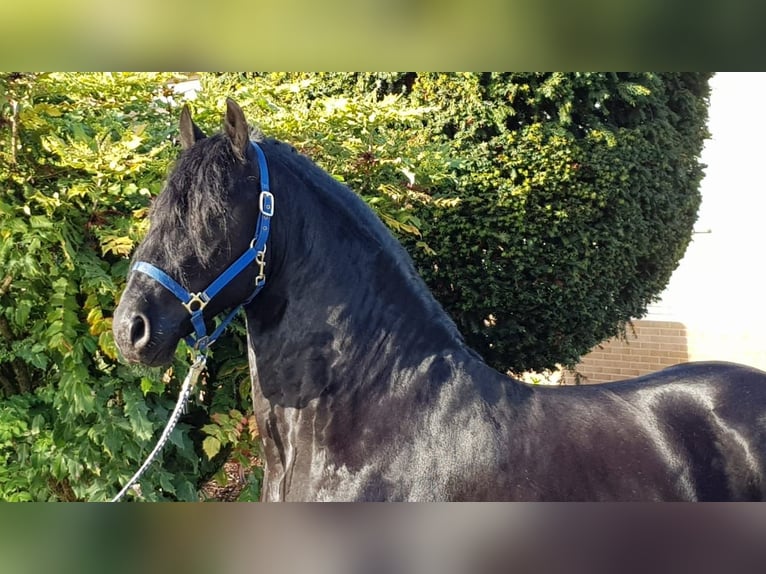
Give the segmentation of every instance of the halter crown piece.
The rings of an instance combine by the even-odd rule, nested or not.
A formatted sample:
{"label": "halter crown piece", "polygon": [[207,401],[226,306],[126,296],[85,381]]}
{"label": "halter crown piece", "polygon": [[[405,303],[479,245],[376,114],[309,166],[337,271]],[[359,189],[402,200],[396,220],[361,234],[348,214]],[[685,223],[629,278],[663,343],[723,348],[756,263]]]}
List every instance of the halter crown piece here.
{"label": "halter crown piece", "polygon": [[[270,220],[274,213],[274,198],[270,191],[268,167],[264,153],[255,142],[250,142],[256,153],[260,172],[260,182],[259,215],[254,236],[248,249],[222,273],[205,289],[197,293],[191,293],[162,270],[150,263],[139,261],[134,264],[131,271],[143,273],[154,279],[178,298],[190,315],[195,334],[185,338],[186,343],[201,354],[205,352],[219,337],[242,307],[250,303],[265,285],[265,256],[270,227]],[[253,293],[230,312],[208,337],[203,312],[208,303],[237,276],[253,262],[257,263],[259,268]]]}

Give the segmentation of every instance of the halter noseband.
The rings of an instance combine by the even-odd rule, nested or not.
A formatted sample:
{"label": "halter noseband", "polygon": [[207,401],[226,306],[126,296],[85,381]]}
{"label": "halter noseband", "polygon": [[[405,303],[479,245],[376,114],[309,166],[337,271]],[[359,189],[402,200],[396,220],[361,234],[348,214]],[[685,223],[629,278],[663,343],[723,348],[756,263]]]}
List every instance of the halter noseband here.
{"label": "halter noseband", "polygon": [[[131,271],[143,273],[154,279],[176,296],[190,315],[195,334],[185,338],[187,344],[201,353],[210,347],[227,327],[238,311],[258,294],[265,284],[265,256],[270,227],[270,220],[274,213],[274,198],[270,191],[268,167],[263,150],[254,142],[250,142],[256,152],[259,166],[261,187],[259,202],[259,216],[254,236],[248,249],[222,273],[203,291],[192,294],[162,270],[150,263],[139,261],[134,264]],[[254,291],[248,298],[238,305],[227,315],[209,337],[207,334],[203,312],[209,301],[214,297],[238,275],[254,261],[259,265]]]}

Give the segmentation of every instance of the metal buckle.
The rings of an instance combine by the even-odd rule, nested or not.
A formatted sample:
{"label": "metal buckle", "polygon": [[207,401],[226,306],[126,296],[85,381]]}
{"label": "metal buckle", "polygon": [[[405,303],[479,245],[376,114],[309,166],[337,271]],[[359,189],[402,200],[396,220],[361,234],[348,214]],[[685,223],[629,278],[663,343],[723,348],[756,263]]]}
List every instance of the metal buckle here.
{"label": "metal buckle", "polygon": [[[191,315],[195,313],[203,310],[207,304],[209,300],[204,293],[190,294],[190,299],[186,302],[182,302],[182,304]],[[195,309],[191,307],[196,303],[198,305]]]}
{"label": "metal buckle", "polygon": [[273,194],[268,191],[262,191],[260,195],[259,203],[259,207],[261,212],[264,216],[269,217],[273,216],[274,212],[274,198]]}

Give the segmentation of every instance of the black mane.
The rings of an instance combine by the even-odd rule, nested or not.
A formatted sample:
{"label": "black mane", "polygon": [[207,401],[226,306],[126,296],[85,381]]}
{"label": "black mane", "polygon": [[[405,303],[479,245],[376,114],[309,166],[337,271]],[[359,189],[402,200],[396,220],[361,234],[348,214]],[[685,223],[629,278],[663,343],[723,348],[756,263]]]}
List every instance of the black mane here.
{"label": "black mane", "polygon": [[[389,288],[399,290],[418,303],[410,312],[422,312],[430,327],[434,328],[437,324],[443,329],[460,345],[464,344],[463,337],[452,320],[436,300],[418,273],[410,256],[372,209],[351,189],[331,176],[309,158],[298,152],[291,146],[277,140],[269,138],[259,142],[267,156],[271,171],[286,170],[306,188],[303,193],[310,194],[328,214],[329,221],[318,222],[320,226],[329,226],[338,231],[337,235],[353,236],[352,240],[343,242],[343,250],[355,250],[354,259],[361,264],[376,257],[378,265],[382,259],[388,269],[394,270]],[[344,269],[340,268],[336,271],[340,276],[344,276]],[[300,203],[306,198],[299,198]]]}
{"label": "black mane", "polygon": [[341,222],[347,221],[353,223],[354,231],[363,235],[383,249],[389,250],[399,258],[404,258],[403,264],[412,265],[408,255],[377,216],[356,193],[330,175],[310,159],[297,151],[291,146],[274,139],[267,139],[259,143],[264,146],[270,167],[277,168],[277,162],[295,177]]}

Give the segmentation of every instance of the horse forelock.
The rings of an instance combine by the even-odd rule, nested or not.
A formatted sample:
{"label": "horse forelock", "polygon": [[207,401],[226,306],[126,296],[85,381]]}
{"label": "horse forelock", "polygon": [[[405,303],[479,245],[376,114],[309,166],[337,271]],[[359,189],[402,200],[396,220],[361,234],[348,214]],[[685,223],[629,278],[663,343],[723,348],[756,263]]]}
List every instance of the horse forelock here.
{"label": "horse forelock", "polygon": [[[186,151],[178,158],[167,179],[163,191],[155,200],[150,215],[152,226],[158,228],[160,236],[166,238],[178,238],[178,232],[183,233],[183,241],[189,245],[203,267],[208,267],[222,238],[228,237],[226,210],[230,190],[236,183],[235,169],[237,162],[229,141],[225,136],[219,134],[201,141]],[[178,241],[166,240],[160,248],[165,252],[165,265],[179,272]]]}

